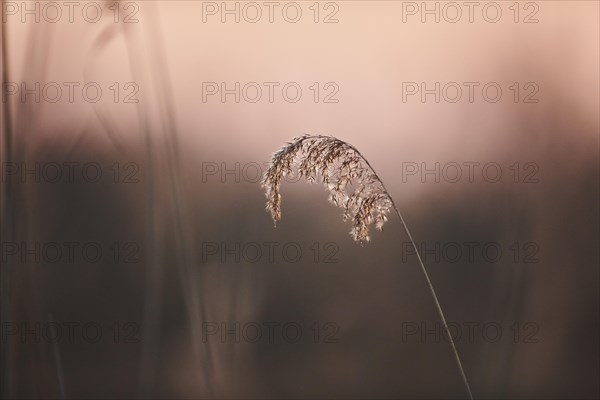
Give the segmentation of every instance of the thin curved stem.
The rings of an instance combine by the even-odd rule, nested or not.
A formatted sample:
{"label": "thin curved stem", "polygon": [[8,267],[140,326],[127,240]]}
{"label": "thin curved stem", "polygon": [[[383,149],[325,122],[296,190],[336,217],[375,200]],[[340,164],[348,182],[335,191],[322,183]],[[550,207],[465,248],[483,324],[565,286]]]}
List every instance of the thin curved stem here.
{"label": "thin curved stem", "polygon": [[444,328],[449,339],[450,344],[464,384],[470,399],[473,400],[473,396],[465,373],[453,339],[448,327],[444,314],[426,269],[416,245],[408,228],[401,213],[392,200],[393,207],[401,221],[404,229],[414,249],[429,289],[434,300],[439,315],[442,321]]}
{"label": "thin curved stem", "polygon": [[457,363],[462,379],[470,399],[473,400],[473,396],[459,355],[456,346],[449,329],[442,309],[437,296],[430,279],[415,242],[400,211],[397,207],[393,199],[385,187],[384,183],[377,175],[374,169],[363,155],[353,146],[351,146],[361,157],[377,177],[381,183],[384,190],[387,194],[395,211],[398,216],[407,235],[416,254],[430,292],[435,302],[436,308],[442,322],[450,343],[456,363]]}

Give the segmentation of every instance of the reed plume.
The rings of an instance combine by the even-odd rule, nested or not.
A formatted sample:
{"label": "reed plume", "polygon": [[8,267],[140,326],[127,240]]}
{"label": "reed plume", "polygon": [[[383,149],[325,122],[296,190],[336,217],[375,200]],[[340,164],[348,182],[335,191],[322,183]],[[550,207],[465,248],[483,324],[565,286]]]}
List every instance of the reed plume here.
{"label": "reed plume", "polygon": [[355,147],[350,144],[331,136],[313,135],[304,135],[295,138],[273,154],[270,165],[263,178],[262,185],[265,189],[267,198],[266,209],[270,212],[275,224],[281,219],[281,200],[280,187],[282,179],[296,168],[301,176],[310,183],[317,182],[321,177],[323,184],[328,188],[330,202],[342,208],[344,220],[352,220],[351,235],[356,242],[363,244],[369,241],[369,226],[374,222],[377,229],[382,230],[391,209],[396,212],[413,247],[447,335],[464,384],[470,399],[474,399],[453,339],[438,299],[416,245],[402,215],[381,180],[367,160]]}
{"label": "reed plume", "polygon": [[296,161],[299,174],[311,183],[317,182],[319,175],[330,192],[329,201],[344,209],[343,219],[352,221],[351,236],[359,243],[369,242],[369,226],[374,220],[377,229],[382,230],[393,202],[373,169],[366,165],[366,161],[354,147],[333,137],[305,135],[294,139],[273,155],[272,161],[263,181],[268,200],[267,205],[275,223],[281,219],[281,205],[280,184],[283,177],[291,173]]}

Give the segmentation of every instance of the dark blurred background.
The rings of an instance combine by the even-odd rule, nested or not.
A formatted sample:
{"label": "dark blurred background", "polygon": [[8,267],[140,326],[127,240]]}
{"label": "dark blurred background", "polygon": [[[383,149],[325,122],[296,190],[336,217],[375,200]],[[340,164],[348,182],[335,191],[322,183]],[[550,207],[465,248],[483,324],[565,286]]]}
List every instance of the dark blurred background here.
{"label": "dark blurred background", "polygon": [[[466,392],[417,260],[399,221],[394,217],[363,246],[353,243],[339,209],[329,203],[324,187],[292,179],[282,185],[283,219],[274,229],[258,179],[274,150],[301,133],[330,134],[354,144],[369,159],[400,208],[425,260],[476,398],[599,398],[599,355],[599,57],[598,2],[518,2],[518,18],[508,2],[499,2],[504,17],[494,24],[475,12],[473,22],[428,19],[410,13],[411,2],[321,2],[318,23],[311,3],[299,2],[304,18],[292,24],[275,11],[274,22],[221,19],[221,2],[137,2],[98,2],[103,17],[91,23],[76,12],[73,20],[22,19],[22,4],[3,4],[3,56],[0,367],[2,398],[463,398]],[[405,82],[443,82],[494,82],[504,90],[501,101],[491,103],[478,94],[473,101],[412,97],[403,102]],[[303,98],[294,104],[277,95],[273,101],[210,97],[204,102],[206,83],[295,82],[303,89]],[[51,92],[19,96],[49,82],[78,82],[73,100],[50,101]],[[90,82],[103,90],[98,102],[89,102],[79,89]],[[335,104],[320,101],[336,87]],[[462,179],[454,179],[454,165],[461,165]],[[323,91],[314,102],[313,82]],[[522,101],[535,88],[534,103]],[[327,14],[339,21],[321,24]],[[530,14],[538,22],[521,23]],[[514,101],[514,82],[521,92]]]}

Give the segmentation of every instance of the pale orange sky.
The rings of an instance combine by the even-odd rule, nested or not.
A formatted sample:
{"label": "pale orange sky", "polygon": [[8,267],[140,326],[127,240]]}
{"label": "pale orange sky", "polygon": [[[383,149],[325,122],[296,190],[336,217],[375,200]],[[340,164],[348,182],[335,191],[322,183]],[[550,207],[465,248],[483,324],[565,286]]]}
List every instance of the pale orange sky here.
{"label": "pale orange sky", "polygon": [[[122,25],[128,30],[137,60],[132,77],[123,36],[119,34],[100,52],[90,51],[92,42],[112,23],[112,14],[94,25],[75,16],[75,22],[24,24],[9,15],[13,80],[23,80],[23,67],[33,63],[25,60],[27,37],[36,28],[52,39],[45,76],[28,78],[43,81],[99,81],[106,89],[114,82],[140,81],[139,100],[148,108],[150,122],[162,95],[154,89],[151,72],[158,69],[148,50],[157,50],[156,37],[163,41],[174,107],[184,149],[191,154],[219,159],[261,160],[284,141],[300,133],[331,134],[354,143],[373,158],[387,161],[377,163],[384,169],[396,159],[435,159],[489,157],[518,129],[523,114],[543,121],[550,107],[573,107],[564,114],[584,118],[598,132],[598,2],[568,1],[536,2],[540,10],[520,9],[519,19],[534,11],[539,23],[515,23],[511,2],[500,2],[503,17],[496,23],[486,22],[481,11],[474,11],[474,23],[469,23],[465,14],[459,22],[421,23],[419,13],[402,22],[402,11],[407,2],[339,2],[320,11],[319,19],[334,11],[339,23],[315,23],[312,2],[297,2],[304,12],[299,23],[286,22],[276,8],[273,23],[269,23],[265,14],[260,22],[220,22],[220,14],[201,17],[207,2],[185,1],[136,2],[138,23]],[[496,82],[504,90],[499,103],[483,102],[481,91],[476,89],[474,103],[468,103],[466,88],[459,102],[421,103],[417,95],[402,103],[402,82],[448,83]],[[63,132],[66,125],[77,131],[98,124],[92,105],[78,100],[73,104],[44,104],[39,124]],[[203,82],[257,83],[265,90],[257,103],[229,101],[223,105],[215,95],[202,102]],[[121,135],[138,136],[135,104],[112,104],[104,99],[95,106],[113,119]],[[274,103],[269,102],[264,82],[297,83],[304,90],[298,103],[286,102],[277,88]],[[513,103],[510,86],[516,81],[522,85],[534,81],[539,87],[537,104]],[[339,90],[334,97],[340,101],[332,104],[314,103],[311,86],[318,81],[322,96],[331,91],[323,86],[332,81]],[[569,131],[572,139],[587,134]],[[87,76],[82,73],[87,61]]]}

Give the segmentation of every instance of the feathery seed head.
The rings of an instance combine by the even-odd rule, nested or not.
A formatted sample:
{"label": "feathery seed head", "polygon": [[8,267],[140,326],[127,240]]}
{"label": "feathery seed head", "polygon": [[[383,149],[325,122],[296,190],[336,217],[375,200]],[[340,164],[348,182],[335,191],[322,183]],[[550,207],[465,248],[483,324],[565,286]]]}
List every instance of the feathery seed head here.
{"label": "feathery seed head", "polygon": [[351,145],[334,137],[317,135],[305,135],[295,138],[273,154],[270,165],[263,178],[262,185],[266,191],[267,202],[266,209],[270,212],[275,223],[281,219],[281,201],[280,188],[282,177],[292,172],[293,168],[297,167],[299,173],[308,183],[314,183],[320,178],[329,192],[329,201],[344,209],[343,219],[352,221],[351,237],[361,244],[369,241],[369,225],[374,222],[377,229],[382,230],[393,201],[379,178],[359,151]]}

